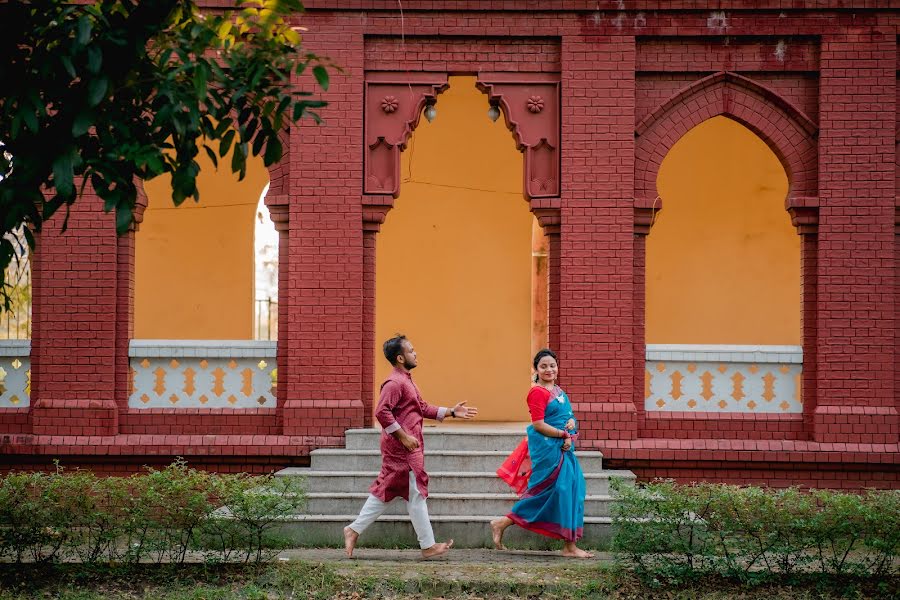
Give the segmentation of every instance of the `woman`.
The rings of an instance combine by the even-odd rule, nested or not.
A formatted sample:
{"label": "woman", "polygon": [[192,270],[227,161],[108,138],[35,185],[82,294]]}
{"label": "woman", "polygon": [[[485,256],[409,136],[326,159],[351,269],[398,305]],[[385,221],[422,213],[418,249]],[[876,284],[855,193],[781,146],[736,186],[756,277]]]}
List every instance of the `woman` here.
{"label": "woman", "polygon": [[544,348],[534,357],[535,385],[526,397],[533,424],[527,428],[527,443],[531,464],[531,472],[526,489],[508,515],[490,522],[495,549],[504,549],[502,538],[506,528],[514,524],[533,532],[564,541],[563,556],[591,559],[594,555],[576,547],[576,541],[583,536],[585,479],[574,452],[574,440],[577,436],[577,425],[569,399],[563,390],[556,384],[558,369],[555,352]]}

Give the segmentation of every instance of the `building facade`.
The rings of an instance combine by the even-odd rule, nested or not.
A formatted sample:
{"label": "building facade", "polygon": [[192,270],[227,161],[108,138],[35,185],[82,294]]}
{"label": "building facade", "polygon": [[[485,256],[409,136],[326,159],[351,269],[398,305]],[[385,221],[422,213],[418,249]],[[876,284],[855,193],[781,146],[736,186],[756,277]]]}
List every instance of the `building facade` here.
{"label": "building facade", "polygon": [[[307,28],[304,45],[340,66],[327,93],[323,125],[302,124],[286,132],[286,158],[269,172],[265,201],[279,238],[277,342],[135,339],[135,296],[144,212],[138,211],[136,231],[121,238],[95,198],[78,201],[63,236],[49,223],[32,258],[32,341],[3,346],[7,392],[0,397],[0,449],[5,464],[39,468],[56,458],[114,470],[178,456],[217,468],[260,470],[304,462],[314,448],[342,445],[346,429],[370,426],[379,375],[378,341],[401,327],[436,357],[444,341],[456,350],[440,357],[447,379],[431,382],[425,398],[472,398],[490,407],[491,421],[522,421],[530,351],[546,342],[560,353],[563,381],[582,423],[581,446],[603,451],[606,465],[649,477],[835,487],[900,487],[900,369],[898,363],[900,264],[900,122],[898,118],[900,9],[888,2],[770,1],[531,2],[522,0],[405,2],[308,0],[297,22]],[[438,237],[413,237],[436,212],[410,219],[404,232],[395,227],[422,182],[433,185],[421,197],[438,203],[437,187],[460,189],[440,207],[454,239],[498,241],[465,258],[415,262]],[[466,86],[502,128],[496,168],[467,167],[468,184],[440,174],[491,147],[490,134],[464,128],[464,118],[430,142],[425,130],[468,101],[452,94]],[[744,204],[732,187],[704,202],[698,190],[723,173],[700,161],[730,151],[735,173],[753,170],[752,144],[771,154],[778,173],[762,176]],[[518,214],[480,225],[496,199],[472,195],[500,189],[516,196]],[[686,176],[673,153],[706,130],[708,142],[683,163],[701,169]],[[499,257],[513,242],[522,246],[518,280]],[[438,290],[424,307],[396,290]],[[779,230],[771,255],[754,239]],[[513,311],[519,320],[496,331],[488,325]],[[506,389],[482,393],[491,378],[511,382]],[[774,213],[762,206],[765,189],[776,196]],[[766,275],[783,262],[785,276]],[[9,392],[20,379],[27,393]]]}

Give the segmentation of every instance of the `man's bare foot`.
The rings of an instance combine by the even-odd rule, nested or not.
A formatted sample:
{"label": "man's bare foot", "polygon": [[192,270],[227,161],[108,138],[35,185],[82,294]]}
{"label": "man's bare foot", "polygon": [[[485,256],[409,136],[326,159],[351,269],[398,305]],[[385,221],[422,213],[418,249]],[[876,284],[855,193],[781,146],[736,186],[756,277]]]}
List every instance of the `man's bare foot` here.
{"label": "man's bare foot", "polygon": [[437,557],[447,553],[453,546],[453,541],[452,539],[445,543],[437,543],[430,547],[421,551],[422,556],[424,559],[428,559]]}
{"label": "man's bare foot", "polygon": [[574,544],[570,546],[565,546],[561,554],[566,557],[582,558],[584,559],[589,558],[593,558],[594,554],[578,548]]}
{"label": "man's bare foot", "polygon": [[503,534],[508,524],[505,523],[506,517],[502,517],[490,521],[490,526],[492,535],[492,539],[495,549],[500,550],[506,550],[505,546],[502,543]]}
{"label": "man's bare foot", "polygon": [[348,526],[343,528],[345,551],[348,557],[349,558],[353,558],[353,553],[359,534]]}

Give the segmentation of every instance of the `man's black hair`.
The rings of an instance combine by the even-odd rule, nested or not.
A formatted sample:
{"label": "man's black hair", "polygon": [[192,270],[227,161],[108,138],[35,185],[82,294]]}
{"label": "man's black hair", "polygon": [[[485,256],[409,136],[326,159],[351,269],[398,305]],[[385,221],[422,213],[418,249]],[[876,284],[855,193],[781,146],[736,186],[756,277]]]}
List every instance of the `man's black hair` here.
{"label": "man's black hair", "polygon": [[397,356],[404,354],[403,342],[407,340],[406,336],[398,333],[393,337],[384,342],[383,347],[383,351],[386,358],[391,364],[396,366],[397,362]]}

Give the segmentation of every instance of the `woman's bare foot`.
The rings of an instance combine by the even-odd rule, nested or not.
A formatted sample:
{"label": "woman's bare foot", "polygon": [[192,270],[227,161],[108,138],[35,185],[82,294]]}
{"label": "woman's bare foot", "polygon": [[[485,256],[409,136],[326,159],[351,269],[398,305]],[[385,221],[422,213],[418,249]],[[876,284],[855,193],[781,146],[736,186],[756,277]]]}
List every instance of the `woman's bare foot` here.
{"label": "woman's bare foot", "polygon": [[348,526],[343,528],[345,551],[348,557],[349,558],[353,558],[353,553],[359,534]]}
{"label": "woman's bare foot", "polygon": [[505,530],[512,522],[508,517],[502,517],[490,521],[490,526],[492,535],[492,539],[495,549],[502,550],[506,550],[505,546],[502,543],[503,534]]}
{"label": "woman's bare foot", "polygon": [[422,556],[424,559],[428,559],[437,557],[447,553],[452,547],[454,543],[452,539],[445,543],[437,543],[432,546],[421,551]]}
{"label": "woman's bare foot", "polygon": [[562,555],[566,557],[582,558],[584,559],[589,558],[593,558],[594,554],[578,548],[574,543],[566,543],[562,552]]}

